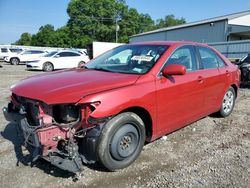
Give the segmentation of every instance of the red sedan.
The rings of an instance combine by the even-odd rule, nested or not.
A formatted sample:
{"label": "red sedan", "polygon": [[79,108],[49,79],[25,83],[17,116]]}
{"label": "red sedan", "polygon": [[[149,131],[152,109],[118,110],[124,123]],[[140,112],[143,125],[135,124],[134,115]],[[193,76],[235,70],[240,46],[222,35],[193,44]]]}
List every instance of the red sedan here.
{"label": "red sedan", "polygon": [[147,42],[120,46],[98,57],[82,67],[35,76],[21,81],[11,88],[12,93],[11,100],[7,108],[3,110],[7,120],[17,122],[17,128],[23,135],[23,144],[29,148],[34,161],[41,157],[46,159],[58,167],[73,172],[81,171],[82,163],[92,163],[98,161],[111,171],[127,167],[136,160],[144,145],[145,141],[149,142],[183,127],[199,119],[215,112],[224,117],[229,116],[233,109],[238,90],[240,73],[238,68],[217,51],[207,45],[189,42]]}

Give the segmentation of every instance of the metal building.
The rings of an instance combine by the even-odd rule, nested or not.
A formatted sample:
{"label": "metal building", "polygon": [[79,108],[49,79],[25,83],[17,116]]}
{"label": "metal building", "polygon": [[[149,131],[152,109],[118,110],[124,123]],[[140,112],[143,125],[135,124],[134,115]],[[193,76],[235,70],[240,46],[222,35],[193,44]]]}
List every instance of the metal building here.
{"label": "metal building", "polygon": [[171,27],[163,28],[131,36],[130,39],[130,43],[145,41],[157,41],[161,40],[180,41],[191,41],[204,43],[221,42],[240,40],[245,40],[250,39],[250,11],[243,12],[222,16],[204,20],[185,24]]}

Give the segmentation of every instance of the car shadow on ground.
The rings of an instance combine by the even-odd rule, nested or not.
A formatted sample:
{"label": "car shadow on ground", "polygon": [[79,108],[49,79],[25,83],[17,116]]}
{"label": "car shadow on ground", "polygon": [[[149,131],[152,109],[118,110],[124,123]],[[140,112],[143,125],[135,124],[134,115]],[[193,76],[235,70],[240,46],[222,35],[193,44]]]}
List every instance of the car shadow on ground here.
{"label": "car shadow on ground", "polygon": [[[47,174],[52,175],[50,176],[65,178],[75,177],[75,173],[69,172],[56,167],[47,161],[43,159],[42,158],[37,160],[33,165],[32,162],[32,155],[26,150],[22,144],[22,136],[18,132],[16,128],[17,124],[13,123],[8,123],[10,124],[7,124],[4,130],[0,133],[3,138],[9,141],[13,144],[16,157],[16,165],[18,169],[18,167],[20,163],[25,166],[29,166],[32,168],[38,168],[43,171]],[[92,164],[84,165],[83,164],[83,169],[87,167],[88,168],[94,170],[105,172],[108,172],[108,170],[104,168],[101,164],[97,163]],[[83,173],[84,175],[84,170]]]}

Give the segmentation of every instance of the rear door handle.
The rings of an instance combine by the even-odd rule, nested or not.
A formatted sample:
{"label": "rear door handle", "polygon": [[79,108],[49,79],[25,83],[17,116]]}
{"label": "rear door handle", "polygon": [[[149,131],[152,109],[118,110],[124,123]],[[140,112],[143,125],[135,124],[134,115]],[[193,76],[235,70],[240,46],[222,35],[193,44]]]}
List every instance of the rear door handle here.
{"label": "rear door handle", "polygon": [[202,76],[198,76],[197,80],[198,80],[199,83],[203,83],[204,78]]}

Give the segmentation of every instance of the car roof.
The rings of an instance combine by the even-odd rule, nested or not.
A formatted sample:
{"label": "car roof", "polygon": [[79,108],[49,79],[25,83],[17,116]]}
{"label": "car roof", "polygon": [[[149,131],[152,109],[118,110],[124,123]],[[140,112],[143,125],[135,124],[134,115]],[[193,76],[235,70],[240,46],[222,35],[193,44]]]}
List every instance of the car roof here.
{"label": "car roof", "polygon": [[58,52],[71,52],[81,54],[80,52],[73,50],[59,50],[56,52],[60,53]]}
{"label": "car roof", "polygon": [[196,42],[182,41],[148,41],[150,42],[145,42],[131,43],[131,45],[167,45],[171,46],[176,45],[180,46],[181,45],[197,45],[209,47],[207,46],[209,45],[205,44]]}

